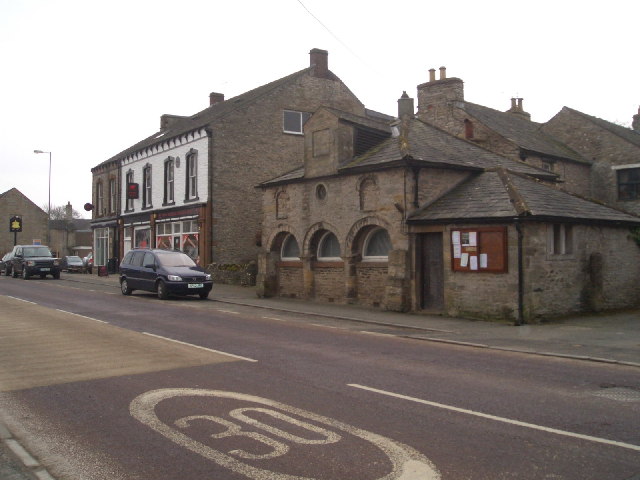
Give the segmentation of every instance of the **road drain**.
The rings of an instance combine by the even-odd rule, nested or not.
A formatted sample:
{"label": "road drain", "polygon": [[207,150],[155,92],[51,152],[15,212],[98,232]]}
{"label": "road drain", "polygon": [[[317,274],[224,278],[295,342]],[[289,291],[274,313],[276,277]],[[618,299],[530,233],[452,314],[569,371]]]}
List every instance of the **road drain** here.
{"label": "road drain", "polygon": [[640,391],[631,388],[623,387],[607,387],[595,393],[596,396],[598,396],[614,400],[626,402],[636,402],[640,401]]}

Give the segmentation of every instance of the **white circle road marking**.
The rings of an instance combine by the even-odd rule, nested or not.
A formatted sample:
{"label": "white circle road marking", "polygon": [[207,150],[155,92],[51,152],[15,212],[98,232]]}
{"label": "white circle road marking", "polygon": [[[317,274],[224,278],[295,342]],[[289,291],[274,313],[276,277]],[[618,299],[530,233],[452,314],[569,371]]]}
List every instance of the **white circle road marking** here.
{"label": "white circle road marking", "polygon": [[[254,467],[235,458],[250,458],[251,454],[236,450],[224,453],[199,442],[160,420],[155,413],[155,407],[164,400],[180,397],[204,397],[226,399],[233,399],[245,402],[252,402],[281,410],[258,409],[275,418],[323,435],[326,440],[316,441],[309,441],[251,419],[247,423],[252,426],[295,443],[336,443],[342,438],[339,434],[301,421],[285,415],[282,411],[313,421],[360,438],[374,445],[387,456],[392,466],[391,472],[374,480],[440,480],[440,474],[433,464],[424,456],[411,447],[371,432],[359,429],[330,418],[319,415],[265,398],[241,393],[216,390],[175,388],[154,390],[139,395],[130,403],[130,412],[133,417],[175,443],[210,460],[234,472],[255,480],[267,478],[274,480],[313,480],[312,478],[295,476]],[[225,432],[212,436],[248,436],[272,448],[271,456],[278,456],[287,453],[282,447],[283,443],[272,439],[265,435],[242,431],[239,425],[213,416],[204,415],[185,417],[176,421],[176,427],[185,428],[191,420],[198,418],[213,421],[227,427]],[[241,408],[231,411],[233,418],[243,421],[247,418],[243,412],[257,409],[252,408]]]}

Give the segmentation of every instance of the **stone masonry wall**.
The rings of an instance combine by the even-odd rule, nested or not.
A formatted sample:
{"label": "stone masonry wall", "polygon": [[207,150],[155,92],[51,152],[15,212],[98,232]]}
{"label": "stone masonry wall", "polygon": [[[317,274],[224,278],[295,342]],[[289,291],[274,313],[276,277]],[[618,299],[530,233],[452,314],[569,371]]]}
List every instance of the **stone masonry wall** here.
{"label": "stone masonry wall", "polygon": [[46,245],[49,241],[47,238],[47,224],[48,218],[46,213],[25,196],[17,189],[13,188],[0,196],[0,212],[2,212],[2,220],[3,224],[0,230],[0,255],[3,255],[13,249],[14,243],[14,233],[9,232],[9,220],[11,216],[18,215],[22,216],[23,228],[22,232],[17,232],[17,244],[33,244],[34,240],[39,240],[41,244]]}
{"label": "stone masonry wall", "polygon": [[293,169],[303,164],[304,152],[303,135],[283,133],[283,109],[312,113],[322,105],[331,106],[360,115],[364,114],[364,107],[343,83],[337,81],[306,75],[299,79],[295,86],[283,86],[265,95],[248,108],[231,113],[212,127],[213,135],[212,143],[213,181],[212,189],[213,215],[213,261],[224,263],[242,263],[256,258],[259,250],[262,215],[261,194],[256,185]]}
{"label": "stone masonry wall", "polygon": [[304,286],[302,265],[296,267],[292,266],[280,266],[278,269],[278,293],[280,296],[294,298],[304,298]]}
{"label": "stone masonry wall", "polygon": [[357,278],[357,282],[358,304],[365,305],[380,307],[384,300],[388,271],[386,264],[378,265],[369,263],[356,266]]}

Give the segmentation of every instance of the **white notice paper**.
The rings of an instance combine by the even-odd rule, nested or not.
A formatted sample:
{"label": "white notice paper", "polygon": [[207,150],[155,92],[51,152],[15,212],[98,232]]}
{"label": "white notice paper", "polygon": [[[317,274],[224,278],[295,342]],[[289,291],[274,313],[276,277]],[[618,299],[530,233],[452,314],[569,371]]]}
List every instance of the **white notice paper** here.
{"label": "white notice paper", "polygon": [[469,245],[472,246],[476,246],[477,244],[477,232],[469,232]]}
{"label": "white notice paper", "polygon": [[458,231],[453,231],[452,234],[452,243],[455,245],[460,245],[460,232]]}
{"label": "white notice paper", "polygon": [[480,268],[487,268],[488,266],[488,255],[486,254],[480,254]]}
{"label": "white notice paper", "polygon": [[461,256],[460,266],[463,267],[467,267],[469,259],[469,254],[467,253],[463,253]]}
{"label": "white notice paper", "polygon": [[453,247],[453,252],[454,258],[461,258],[461,253],[462,253],[460,244],[454,244]]}
{"label": "white notice paper", "polygon": [[473,270],[478,270],[478,257],[476,256],[471,256],[470,259],[470,269]]}

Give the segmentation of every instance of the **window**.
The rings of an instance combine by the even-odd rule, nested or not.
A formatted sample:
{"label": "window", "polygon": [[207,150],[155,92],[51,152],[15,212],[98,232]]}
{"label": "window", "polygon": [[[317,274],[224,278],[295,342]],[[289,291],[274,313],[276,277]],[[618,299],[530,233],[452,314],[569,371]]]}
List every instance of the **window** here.
{"label": "window", "polygon": [[363,179],[359,186],[359,190],[360,210],[365,211],[371,211],[376,210],[378,201],[379,194],[377,185],[375,179],[371,177]]}
{"label": "window", "polygon": [[294,236],[292,234],[288,234],[284,240],[281,251],[281,260],[299,260],[300,255],[300,251],[298,243]]}
{"label": "window", "polygon": [[96,215],[101,217],[104,213],[103,208],[104,210],[104,198],[103,185],[102,181],[98,181],[96,185]]}
{"label": "window", "polygon": [[112,213],[116,213],[117,199],[117,197],[116,180],[113,178],[109,180],[109,212]]}
{"label": "window", "polygon": [[321,238],[319,243],[318,252],[318,260],[331,261],[341,260],[340,253],[340,245],[337,238],[334,234],[330,232],[326,232]]}
{"label": "window", "polygon": [[640,200],[640,167],[638,168],[631,168],[621,169],[617,171],[618,189],[618,200],[622,201],[635,200]]}
{"label": "window", "polygon": [[372,230],[365,240],[363,251],[363,259],[370,260],[388,260],[388,253],[392,247],[390,238],[387,230],[381,228],[377,228]]}
{"label": "window", "polygon": [[151,165],[146,165],[143,170],[143,208],[148,208],[152,207],[152,178]]}
{"label": "window", "polygon": [[559,224],[554,224],[549,226],[548,231],[548,252],[552,255],[569,255],[573,253],[573,234],[571,225]]}
{"label": "window", "polygon": [[169,157],[165,163],[164,168],[164,204],[174,204],[174,161],[173,157]]}
{"label": "window", "polygon": [[286,133],[303,134],[303,126],[305,122],[309,119],[311,115],[310,113],[295,111],[283,110],[283,131]]}
{"label": "window", "polygon": [[543,160],[541,164],[542,169],[550,172],[554,172],[554,163],[549,161],[545,161]]}
{"label": "window", "polygon": [[186,156],[186,167],[187,171],[186,180],[186,190],[185,201],[197,199],[198,195],[197,188],[197,151],[193,150]]}
{"label": "window", "polygon": [[[126,201],[126,211],[133,211],[134,207],[134,199],[129,197],[127,194]],[[128,171],[126,175],[126,182],[127,186],[134,183],[134,176],[133,171]],[[128,192],[128,190],[125,191]]]}

